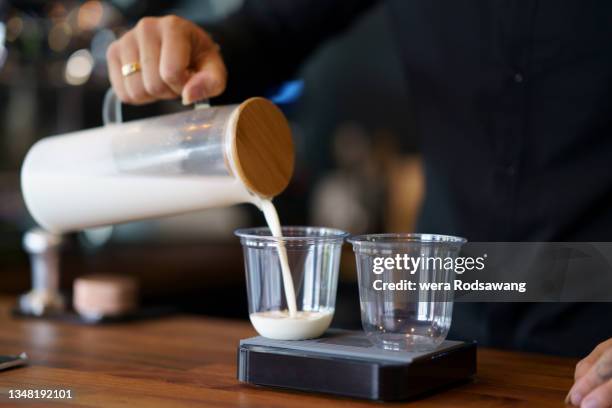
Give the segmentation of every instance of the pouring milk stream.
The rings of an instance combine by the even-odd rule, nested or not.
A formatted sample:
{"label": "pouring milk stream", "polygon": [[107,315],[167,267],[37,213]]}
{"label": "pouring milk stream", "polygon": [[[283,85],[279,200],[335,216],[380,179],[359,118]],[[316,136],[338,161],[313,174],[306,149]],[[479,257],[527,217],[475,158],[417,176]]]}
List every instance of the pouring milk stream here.
{"label": "pouring milk stream", "polygon": [[[290,129],[284,116],[276,106],[264,98],[251,98],[241,104],[206,108],[123,123],[114,123],[106,126],[43,139],[30,149],[23,164],[21,178],[23,196],[31,215],[43,227],[52,232],[61,233],[99,226],[177,214],[213,207],[252,202],[262,211],[273,236],[283,237],[279,220],[271,199],[285,189],[293,171],[294,155]],[[298,312],[294,287],[285,246],[279,241],[278,251],[288,311],[252,313],[251,321],[259,333],[271,337],[308,338],[321,331],[321,325],[329,325],[332,313]]]}

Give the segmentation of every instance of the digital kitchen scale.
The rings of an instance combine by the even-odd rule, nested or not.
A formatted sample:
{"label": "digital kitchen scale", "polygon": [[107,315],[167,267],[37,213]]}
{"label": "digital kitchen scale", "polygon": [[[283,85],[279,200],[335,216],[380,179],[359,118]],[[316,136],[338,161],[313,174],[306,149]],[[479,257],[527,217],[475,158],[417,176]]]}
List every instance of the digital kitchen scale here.
{"label": "digital kitchen scale", "polygon": [[445,341],[435,350],[430,352],[414,352],[383,350],[374,346],[361,331],[329,330],[323,337],[305,341],[283,341],[257,337],[241,340],[238,351],[238,378],[241,382],[256,385],[384,401],[409,399],[471,378],[476,372],[476,343]]}

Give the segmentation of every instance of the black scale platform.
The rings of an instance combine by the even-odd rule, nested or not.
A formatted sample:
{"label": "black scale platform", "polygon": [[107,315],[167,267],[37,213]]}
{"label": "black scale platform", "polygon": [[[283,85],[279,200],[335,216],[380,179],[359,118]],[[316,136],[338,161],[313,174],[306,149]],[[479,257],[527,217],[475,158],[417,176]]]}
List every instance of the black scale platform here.
{"label": "black scale platform", "polygon": [[384,401],[409,399],[444,388],[469,379],[476,374],[476,343],[445,341],[435,350],[430,352],[411,352],[383,350],[372,345],[363,332],[331,330],[320,338],[301,341],[283,341],[257,337],[241,340],[238,351],[238,379],[243,382],[256,385]]}

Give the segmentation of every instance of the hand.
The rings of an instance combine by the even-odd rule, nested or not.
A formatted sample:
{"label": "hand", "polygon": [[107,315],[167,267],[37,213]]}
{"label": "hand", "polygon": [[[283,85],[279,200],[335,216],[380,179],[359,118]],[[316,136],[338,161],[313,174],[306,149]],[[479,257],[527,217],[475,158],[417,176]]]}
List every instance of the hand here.
{"label": "hand", "polygon": [[[206,32],[190,21],[174,16],[165,16],[160,18],[146,17],[141,19],[136,26],[110,45],[107,51],[107,62],[111,83],[119,99],[126,103],[143,104],[162,99],[173,99],[181,96],[184,104],[189,104],[201,99],[217,96],[225,90],[227,73],[218,47]],[[122,75],[122,65],[139,62],[141,70],[127,76]]]}
{"label": "hand", "polygon": [[567,397],[566,402],[582,408],[605,408],[612,407],[612,337],[606,341],[600,344],[585,358],[578,363],[575,370],[575,382]]}

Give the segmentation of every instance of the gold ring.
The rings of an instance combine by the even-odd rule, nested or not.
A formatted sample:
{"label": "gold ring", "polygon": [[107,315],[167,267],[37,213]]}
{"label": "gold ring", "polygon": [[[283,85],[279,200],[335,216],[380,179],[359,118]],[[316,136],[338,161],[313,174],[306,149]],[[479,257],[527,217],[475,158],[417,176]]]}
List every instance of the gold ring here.
{"label": "gold ring", "polygon": [[135,62],[131,63],[125,64],[121,67],[121,72],[124,77],[127,77],[131,75],[140,71],[141,67],[139,62]]}

